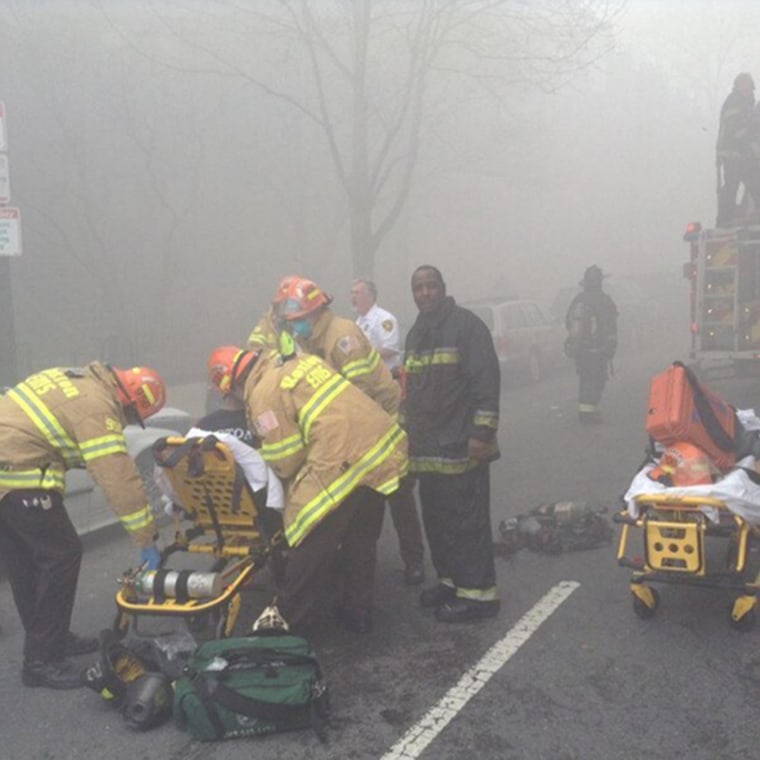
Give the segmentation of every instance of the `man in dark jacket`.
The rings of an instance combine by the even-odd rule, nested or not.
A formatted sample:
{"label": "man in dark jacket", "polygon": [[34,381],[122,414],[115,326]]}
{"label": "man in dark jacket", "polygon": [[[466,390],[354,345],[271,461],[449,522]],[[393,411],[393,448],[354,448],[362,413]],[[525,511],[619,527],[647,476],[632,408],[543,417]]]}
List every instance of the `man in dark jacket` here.
{"label": "man in dark jacket", "polygon": [[755,203],[760,202],[755,174],[751,171],[753,163],[750,144],[751,138],[751,124],[755,99],[754,94],[755,86],[752,76],[745,72],[736,76],[731,93],[727,96],[721,109],[718,139],[716,147],[716,165],[718,173],[718,202],[717,227],[728,227],[733,224],[736,211],[736,198],[739,185],[743,183],[752,196]]}
{"label": "man in dark jacket", "polygon": [[424,526],[439,584],[423,591],[420,597],[421,606],[435,608],[438,621],[461,622],[495,616],[499,608],[494,564],[490,514],[489,464],[499,456],[496,434],[499,419],[500,369],[491,334],[482,320],[447,296],[445,283],[438,268],[421,265],[412,275],[412,293],[420,314],[406,337],[405,354],[408,394],[401,414],[410,442],[410,470],[417,476]]}
{"label": "man in dark jacket", "polygon": [[608,376],[608,368],[617,348],[617,309],[611,297],[602,291],[603,272],[597,265],[586,268],[581,284],[584,290],[575,296],[568,309],[566,320],[568,335],[565,345],[568,356],[574,358],[579,379],[579,398],[578,415],[581,423],[601,423],[601,414],[598,408]]}

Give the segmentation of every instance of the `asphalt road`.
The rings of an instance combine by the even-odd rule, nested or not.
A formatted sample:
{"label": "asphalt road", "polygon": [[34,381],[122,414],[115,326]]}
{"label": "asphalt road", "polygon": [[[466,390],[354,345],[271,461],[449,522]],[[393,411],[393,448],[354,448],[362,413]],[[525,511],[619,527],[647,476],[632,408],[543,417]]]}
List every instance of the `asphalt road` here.
{"label": "asphalt road", "polygon": [[[502,608],[498,618],[479,624],[445,626],[417,606],[417,590],[405,588],[391,522],[387,519],[381,543],[374,632],[356,637],[333,626],[329,614],[312,637],[330,681],[335,716],[328,745],[323,746],[310,731],[214,744],[196,744],[171,723],[142,735],[129,730],[116,712],[88,690],[59,693],[19,685],[22,637],[6,581],[0,581],[0,758],[167,760],[224,759],[252,755],[258,758],[502,758],[552,760],[689,757],[693,759],[760,758],[760,727],[754,711],[760,694],[760,631],[742,634],[728,626],[729,595],[719,591],[669,586],[661,589],[662,605],[655,619],[643,622],[632,613],[627,571],[616,566],[614,546],[553,556],[521,551],[510,559],[497,559]],[[582,498],[613,507],[640,463],[645,443],[644,421],[650,376],[680,356],[673,346],[622,357],[604,399],[605,423],[597,427],[579,427],[575,415],[576,378],[568,369],[535,386],[507,387],[503,393],[502,460],[493,467],[493,524],[545,502]],[[115,531],[88,542],[73,625],[77,631],[93,631],[111,624],[116,577],[136,559],[127,539]],[[738,407],[760,405],[760,380],[715,379],[709,383]],[[267,594],[264,579],[250,593],[244,617],[250,619]]]}

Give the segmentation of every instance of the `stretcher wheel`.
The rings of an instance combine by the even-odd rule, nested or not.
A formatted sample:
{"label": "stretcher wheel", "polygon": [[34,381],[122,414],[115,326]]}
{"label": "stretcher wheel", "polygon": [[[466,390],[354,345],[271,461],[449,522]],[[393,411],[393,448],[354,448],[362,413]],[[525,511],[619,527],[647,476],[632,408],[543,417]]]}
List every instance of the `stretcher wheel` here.
{"label": "stretcher wheel", "polygon": [[638,596],[634,595],[633,598],[633,612],[641,619],[651,619],[656,613],[659,606],[660,599],[659,594],[655,588],[648,587],[653,602],[652,607],[646,603]]}
{"label": "stretcher wheel", "polygon": [[740,618],[738,620],[733,618],[733,604],[729,609],[729,621],[732,628],[737,631],[742,632],[751,632],[755,627],[757,618],[756,613],[754,610],[748,612]]}

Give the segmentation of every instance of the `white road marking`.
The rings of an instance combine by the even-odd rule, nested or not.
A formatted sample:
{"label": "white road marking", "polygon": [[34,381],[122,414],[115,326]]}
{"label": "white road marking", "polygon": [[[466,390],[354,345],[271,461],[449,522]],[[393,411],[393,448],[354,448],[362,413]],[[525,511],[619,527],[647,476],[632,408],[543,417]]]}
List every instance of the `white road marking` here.
{"label": "white road marking", "polygon": [[536,605],[523,616],[505,636],[491,647],[476,665],[470,668],[433,708],[426,713],[418,723],[411,727],[397,743],[380,760],[415,760],[466,704],[472,697],[476,695],[503,666],[569,596],[580,584],[574,581],[562,581],[551,589]]}

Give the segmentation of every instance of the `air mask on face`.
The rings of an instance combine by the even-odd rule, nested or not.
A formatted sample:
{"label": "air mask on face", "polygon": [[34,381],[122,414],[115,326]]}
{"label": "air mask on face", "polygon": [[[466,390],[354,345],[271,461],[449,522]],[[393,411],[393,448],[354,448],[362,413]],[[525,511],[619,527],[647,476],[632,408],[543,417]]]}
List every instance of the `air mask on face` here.
{"label": "air mask on face", "polygon": [[309,319],[301,318],[303,319],[291,320],[290,325],[291,331],[294,336],[298,338],[307,339],[312,336],[312,323]]}

